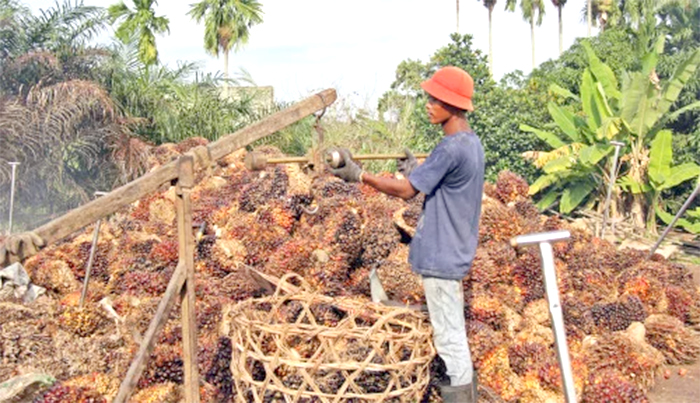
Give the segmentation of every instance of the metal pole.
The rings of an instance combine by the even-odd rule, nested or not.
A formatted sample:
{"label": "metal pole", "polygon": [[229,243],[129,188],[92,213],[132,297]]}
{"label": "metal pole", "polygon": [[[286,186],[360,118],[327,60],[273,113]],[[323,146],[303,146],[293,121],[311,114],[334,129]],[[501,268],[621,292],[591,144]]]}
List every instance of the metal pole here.
{"label": "metal pole", "polygon": [[567,403],[576,403],[576,396],[573,376],[567,342],[562,308],[560,300],[552,247],[551,243],[568,239],[570,235],[569,231],[555,231],[553,232],[530,234],[516,237],[510,242],[514,246],[522,246],[538,244],[540,248],[540,253],[542,261],[545,287],[555,341],[562,377],[564,392]]}
{"label": "metal pole", "polygon": [[617,141],[611,141],[611,144],[615,146],[615,151],[613,160],[610,172],[610,181],[608,187],[606,199],[604,204],[603,219],[602,227],[600,237],[604,238],[605,231],[608,219],[609,207],[612,193],[615,182],[616,181],[617,167],[620,149],[625,144]]}
{"label": "metal pole", "polygon": [[[84,281],[80,299],[79,302],[79,306],[83,307],[85,299],[87,295],[88,289],[88,285],[91,272],[97,247],[102,219],[99,219],[96,223],[95,229],[93,235],[90,253],[86,269]],[[101,196],[107,194],[107,192],[95,192],[94,195],[97,196]]]}
{"label": "metal pole", "polygon": [[9,216],[9,220],[7,234],[8,236],[12,234],[13,218],[14,199],[15,191],[16,169],[20,162],[8,162],[12,166],[11,181],[11,192],[10,197]]}
{"label": "metal pole", "polygon": [[700,191],[700,179],[699,177],[698,184],[691,195],[688,198],[677,213],[671,222],[666,228],[655,244],[651,249],[648,257],[650,258],[654,255],[655,251],[660,245],[663,240],[674,226],[678,220],[684,213],[693,201],[697,195]]}

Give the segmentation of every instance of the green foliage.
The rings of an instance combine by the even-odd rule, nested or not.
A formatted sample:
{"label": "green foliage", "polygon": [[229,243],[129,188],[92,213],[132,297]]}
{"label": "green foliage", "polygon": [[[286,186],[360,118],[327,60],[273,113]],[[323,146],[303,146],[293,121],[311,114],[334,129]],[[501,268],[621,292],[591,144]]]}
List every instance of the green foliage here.
{"label": "green foliage", "polygon": [[85,79],[90,77],[91,65],[103,56],[99,49],[91,49],[85,44],[105,27],[106,22],[103,10],[97,7],[85,6],[82,1],[58,3],[53,7],[43,10],[37,15],[33,15],[18,2],[6,0],[0,3],[0,72],[0,95],[18,95],[21,91],[25,96],[29,90],[39,84],[46,86],[72,79]]}
{"label": "green foliage", "polygon": [[155,35],[169,32],[169,22],[168,18],[161,16],[156,16],[152,6],[157,4],[157,0],[133,0],[134,10],[131,9],[122,1],[111,6],[108,9],[109,16],[112,24],[120,22],[118,27],[115,32],[117,39],[124,43],[132,42],[132,38],[137,38],[138,42],[138,52],[139,58],[143,64],[147,66],[155,64],[158,60],[158,55]]}
{"label": "green foliage", "polygon": [[204,47],[207,52],[218,57],[220,52],[224,52],[224,74],[228,79],[228,60],[230,51],[239,49],[248,42],[251,27],[262,22],[262,5],[256,0],[203,0],[192,5],[188,14],[199,23],[205,21]]}
{"label": "green foliage", "polygon": [[[552,147],[553,151],[528,153],[538,167],[542,167],[544,173],[531,187],[530,192],[536,194],[548,188],[549,192],[543,199],[548,203],[560,197],[560,211],[567,213],[586,201],[593,204],[600,200],[609,179],[605,174],[610,171],[611,140],[622,140],[627,146],[622,160],[626,161],[619,182],[627,192],[631,193],[640,210],[646,211],[648,224],[654,226],[653,217],[662,191],[670,189],[698,175],[700,168],[695,164],[689,163],[672,167],[672,131],[662,130],[668,122],[687,111],[700,106],[693,104],[671,113],[670,110],[683,88],[700,64],[700,50],[697,50],[678,66],[672,77],[662,84],[654,73],[659,54],[663,47],[663,37],[654,49],[643,58],[642,70],[624,74],[621,85],[610,67],[602,63],[588,43],[583,45],[589,60],[589,66],[582,74],[579,97],[557,86],[554,91],[565,96],[577,110],[550,102],[548,108],[558,130],[552,132],[523,125],[521,129],[535,134]],[[645,199],[648,205],[640,205]]]}
{"label": "green foliage", "polygon": [[218,56],[220,51],[228,52],[232,49],[238,49],[248,42],[251,27],[262,22],[262,4],[255,0],[203,0],[197,3],[192,4],[188,14],[199,23],[205,21],[205,49],[213,55]]}
{"label": "green foliage", "polygon": [[506,10],[513,12],[517,4],[519,1],[522,14],[523,20],[533,25],[541,26],[545,12],[544,0],[506,0]]}
{"label": "green foliage", "polygon": [[116,48],[115,55],[111,63],[110,73],[105,84],[112,96],[119,104],[127,115],[136,119],[138,124],[134,128],[134,133],[147,141],[155,143],[177,142],[190,137],[202,137],[212,140],[241,128],[255,117],[252,108],[251,100],[248,96],[238,100],[222,97],[219,85],[222,81],[221,76],[205,75],[199,74],[197,65],[191,63],[183,64],[174,69],[163,66],[141,66],[137,58],[137,45],[133,42]]}
{"label": "green foliage", "polygon": [[388,121],[393,121],[407,111],[411,111],[413,123],[406,129],[415,131],[413,135],[405,139],[403,145],[417,151],[428,152],[439,142],[443,135],[439,126],[430,124],[425,111],[427,99],[420,87],[420,83],[428,78],[440,67],[450,65],[459,67],[470,73],[475,82],[475,92],[474,97],[475,111],[468,116],[470,124],[481,140],[485,151],[486,175],[489,180],[495,180],[501,170],[508,169],[521,175],[530,180],[535,177],[536,169],[527,163],[520,155],[524,151],[542,146],[542,142],[534,135],[524,134],[519,131],[519,125],[523,121],[541,125],[549,120],[544,107],[549,96],[545,93],[537,93],[530,88],[521,73],[513,73],[497,84],[491,78],[485,56],[478,50],[472,50],[472,36],[453,34],[448,45],[437,50],[426,64],[412,59],[401,62],[397,68],[395,81],[391,84],[391,90],[384,94],[379,102],[380,116],[386,117]]}

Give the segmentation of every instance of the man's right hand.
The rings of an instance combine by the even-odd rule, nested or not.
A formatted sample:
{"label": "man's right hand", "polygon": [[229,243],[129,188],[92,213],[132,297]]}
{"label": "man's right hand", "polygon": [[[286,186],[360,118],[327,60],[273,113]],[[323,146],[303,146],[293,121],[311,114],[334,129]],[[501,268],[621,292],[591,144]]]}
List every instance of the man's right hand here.
{"label": "man's right hand", "polygon": [[352,156],[349,150],[345,148],[341,148],[337,150],[340,154],[344,164],[342,167],[334,169],[332,167],[330,170],[334,175],[342,179],[347,182],[353,183],[354,182],[358,182],[361,180],[361,176],[363,172],[361,167],[353,160],[352,161]]}
{"label": "man's right hand", "polygon": [[406,154],[406,158],[397,159],[397,168],[398,172],[402,174],[406,178],[408,178],[413,169],[417,167],[418,163],[415,157],[407,147],[404,150]]}

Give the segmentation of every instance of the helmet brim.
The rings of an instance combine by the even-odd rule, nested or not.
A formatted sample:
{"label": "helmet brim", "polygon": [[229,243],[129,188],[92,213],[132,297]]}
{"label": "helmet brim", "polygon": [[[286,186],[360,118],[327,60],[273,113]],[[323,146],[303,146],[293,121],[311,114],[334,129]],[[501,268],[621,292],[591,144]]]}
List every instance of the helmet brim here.
{"label": "helmet brim", "polygon": [[474,108],[472,101],[470,98],[457,94],[432,79],[430,79],[421,83],[421,88],[433,97],[447,104],[466,111],[472,112]]}

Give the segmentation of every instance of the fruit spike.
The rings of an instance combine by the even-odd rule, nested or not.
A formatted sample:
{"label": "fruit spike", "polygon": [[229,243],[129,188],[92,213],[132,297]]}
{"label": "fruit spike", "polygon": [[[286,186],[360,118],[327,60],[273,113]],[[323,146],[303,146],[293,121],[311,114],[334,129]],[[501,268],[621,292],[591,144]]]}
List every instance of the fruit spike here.
{"label": "fruit spike", "polygon": [[520,176],[507,170],[504,170],[499,173],[496,185],[495,195],[501,202],[506,204],[520,200],[527,200],[529,197],[529,184]]}
{"label": "fruit spike", "polygon": [[646,328],[646,341],[663,353],[667,363],[672,365],[683,364],[690,364],[696,361],[700,356],[700,339],[683,325],[681,321],[676,318],[666,315],[650,315],[644,323]]}

